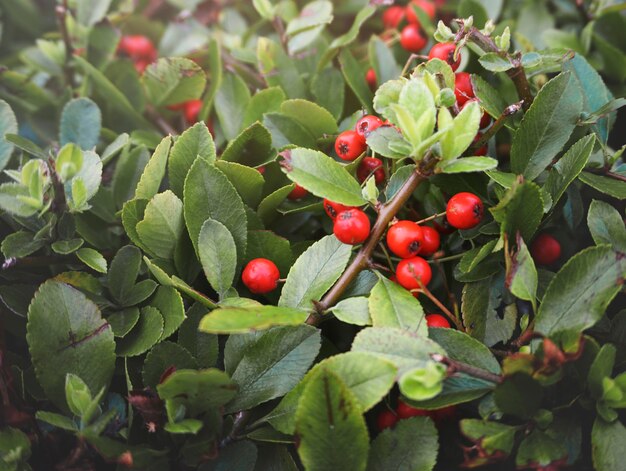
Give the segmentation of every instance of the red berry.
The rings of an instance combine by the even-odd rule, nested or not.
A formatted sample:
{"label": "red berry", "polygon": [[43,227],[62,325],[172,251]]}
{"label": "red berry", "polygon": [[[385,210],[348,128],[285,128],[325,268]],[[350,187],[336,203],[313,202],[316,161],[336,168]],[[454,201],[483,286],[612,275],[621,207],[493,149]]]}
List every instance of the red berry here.
{"label": "red berry", "polygon": [[382,17],[383,24],[386,29],[393,29],[397,27],[400,22],[404,19],[405,13],[405,8],[395,5],[397,6],[392,6],[386,9],[383,14]]}
{"label": "red berry", "polygon": [[422,246],[420,253],[423,255],[431,255],[435,253],[439,249],[440,245],[440,236],[439,232],[435,229],[431,227],[427,226],[422,226],[423,239]]}
{"label": "red berry", "polygon": [[357,121],[355,128],[356,132],[363,137],[367,137],[368,134],[383,125],[382,119],[372,115],[366,115]]}
{"label": "red berry", "polygon": [[430,314],[425,317],[428,327],[441,328],[450,328],[451,326],[448,320],[443,316],[439,314]]}
{"label": "red berry", "polygon": [[405,259],[399,262],[396,270],[396,274],[399,284],[408,290],[412,290],[422,288],[418,280],[421,280],[422,285],[426,286],[430,283],[432,276],[432,272],[428,263],[422,257],[412,257],[414,258]]}
{"label": "red berry", "polygon": [[124,53],[134,60],[144,59],[150,62],[156,59],[157,55],[157,52],[152,42],[148,37],[141,35],[128,35],[122,37],[118,45],[118,50]]}
{"label": "red berry", "polygon": [[242,280],[244,284],[252,293],[261,294],[270,292],[276,288],[280,275],[279,270],[273,262],[267,259],[261,258],[250,260],[242,272]]}
{"label": "red berry", "polygon": [[441,424],[441,422],[445,422],[451,419],[455,416],[456,412],[456,406],[449,406],[444,408],[433,410],[435,411],[430,411],[432,419],[438,424]]}
{"label": "red berry", "polygon": [[324,209],[327,214],[330,218],[334,220],[340,212],[353,208],[339,203],[333,202],[327,199],[324,199],[323,202]]}
{"label": "red berry", "polygon": [[[488,151],[488,145],[486,142],[486,144],[482,146],[473,152],[473,155],[478,156],[483,156],[487,155]],[[481,132],[478,132],[473,141],[475,143],[479,141],[483,135]]]}
{"label": "red berry", "polygon": [[383,431],[385,429],[393,427],[397,422],[398,418],[392,411],[385,409],[378,414],[377,421],[377,426],[379,431]]}
{"label": "red berry", "polygon": [[415,408],[411,406],[400,400],[399,401],[396,410],[396,414],[400,419],[404,419],[419,416],[430,416],[431,412],[427,410]]}
{"label": "red berry", "polygon": [[365,157],[359,164],[357,171],[357,176],[360,182],[364,182],[373,172],[376,184],[379,185],[385,181],[385,172],[383,167],[383,163],[380,159],[371,157]]}
{"label": "red berry", "polygon": [[203,105],[202,100],[198,99],[196,100],[190,100],[184,103],[183,112],[187,123],[194,123],[198,120],[198,116],[200,112]]}
{"label": "red berry", "polygon": [[559,241],[549,234],[540,234],[533,242],[530,249],[531,254],[536,263],[543,265],[550,265],[556,262],[560,258],[561,252],[561,247]]}
{"label": "red berry", "polygon": [[412,53],[418,53],[427,45],[428,41],[422,34],[419,27],[414,24],[409,24],[403,28],[400,38],[400,43],[403,48],[408,51]]}
{"label": "red berry", "polygon": [[419,19],[413,9],[413,5],[422,10],[432,19],[434,19],[436,14],[436,7],[431,1],[427,0],[414,0],[406,6],[406,13],[407,21],[413,24],[420,25]]}
{"label": "red berry", "polygon": [[394,254],[402,258],[409,258],[413,257],[419,253],[421,249],[424,240],[422,228],[414,222],[406,220],[402,220],[391,226],[387,232],[386,241],[389,248]]}
{"label": "red berry", "polygon": [[265,166],[259,166],[261,167],[257,167],[256,169],[261,175],[265,175],[264,174],[266,170]]}
{"label": "red berry", "polygon": [[366,73],[365,79],[370,89],[375,90],[377,87],[377,78],[375,70],[371,67]]}
{"label": "red berry", "polygon": [[433,221],[433,226],[437,231],[441,236],[441,234],[448,235],[453,233],[456,229],[450,225],[447,219],[443,219],[440,223],[436,221]]}
{"label": "red berry", "polygon": [[437,58],[442,60],[448,63],[451,67],[453,71],[457,70],[460,64],[460,54],[456,62],[454,59],[454,54],[456,47],[455,43],[447,42],[445,43],[439,43],[434,45],[431,49],[428,55],[429,59]]}
{"label": "red berry", "polygon": [[295,187],[288,195],[287,198],[291,200],[297,200],[302,198],[308,195],[308,191],[299,185],[297,183]]}
{"label": "red berry", "polygon": [[337,138],[335,142],[335,150],[338,156],[343,160],[352,161],[359,157],[367,148],[366,142],[364,137],[353,130],[349,130],[341,133]]}
{"label": "red berry", "polygon": [[370,223],[369,219],[365,213],[359,209],[354,208],[340,212],[337,216],[334,223],[333,231],[338,240],[339,240],[343,243],[353,245],[363,243],[367,238],[370,231]]}
{"label": "red berry", "polygon": [[446,210],[446,217],[450,225],[458,229],[469,229],[475,227],[482,220],[484,209],[483,203],[479,197],[469,192],[462,192],[453,196],[448,202]]}
{"label": "red berry", "polygon": [[454,90],[457,102],[459,106],[463,106],[466,102],[476,97],[471,80],[471,75],[466,72],[457,72],[455,75],[455,90]]}
{"label": "red berry", "polygon": [[145,71],[145,69],[153,62],[151,61],[141,59],[134,62],[134,66],[137,72],[141,74]]}

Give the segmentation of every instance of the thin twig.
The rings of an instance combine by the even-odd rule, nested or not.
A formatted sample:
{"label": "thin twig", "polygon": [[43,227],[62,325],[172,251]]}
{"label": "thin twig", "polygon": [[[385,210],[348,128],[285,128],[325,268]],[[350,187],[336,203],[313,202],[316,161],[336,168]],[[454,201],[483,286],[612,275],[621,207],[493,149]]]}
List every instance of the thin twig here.
{"label": "thin twig", "polygon": [[480,368],[461,362],[452,359],[440,354],[432,354],[432,359],[447,366],[448,368],[448,374],[451,375],[457,372],[461,372],[480,379],[497,384],[502,383],[503,377]]}
{"label": "thin twig", "polygon": [[603,176],[626,182],[626,176],[619,174],[613,172],[607,169],[600,169],[586,168],[585,171],[595,174]]}
{"label": "thin twig", "polygon": [[467,155],[473,155],[474,152],[489,142],[489,141],[504,125],[507,119],[517,113],[523,106],[524,100],[513,104],[506,107],[502,113],[488,130],[483,134],[479,140],[474,143],[468,148]]}
{"label": "thin twig", "polygon": [[250,410],[246,410],[235,413],[233,425],[230,433],[220,441],[220,448],[223,448],[232,442],[238,439],[238,435],[241,430],[245,427],[250,418]]}
{"label": "thin twig", "polygon": [[64,0],[63,5],[57,5],[56,9],[55,9],[57,20],[65,47],[65,59],[63,69],[67,84],[73,89],[76,87],[74,77],[70,62],[74,52],[66,21],[67,13],[68,9],[67,0]]}
{"label": "thin twig", "polygon": [[173,136],[179,134],[176,129],[175,129],[161,116],[158,113],[153,107],[147,105],[145,112],[146,115],[154,125],[158,127],[161,132],[167,135],[171,135]]}
{"label": "thin twig", "polygon": [[457,329],[463,331],[463,327],[460,321],[451,312],[448,308],[435,297],[421,281],[422,280],[418,279],[420,286],[419,292],[423,293],[444,313],[454,324]]}
{"label": "thin twig", "polygon": [[435,214],[423,219],[416,221],[416,224],[420,225],[421,224],[425,223],[438,218],[445,215],[447,211],[443,211],[443,212]]}

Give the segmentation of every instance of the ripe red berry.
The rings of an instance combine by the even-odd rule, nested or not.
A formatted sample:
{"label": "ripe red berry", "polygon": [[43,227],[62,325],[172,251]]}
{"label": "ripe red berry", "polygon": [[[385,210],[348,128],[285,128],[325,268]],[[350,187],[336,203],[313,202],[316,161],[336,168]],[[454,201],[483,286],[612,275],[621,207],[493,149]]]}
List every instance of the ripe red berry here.
{"label": "ripe red berry", "polygon": [[141,35],[127,35],[122,37],[118,45],[118,51],[122,52],[129,56],[131,59],[136,60],[142,59],[150,61],[150,62],[156,59],[157,55],[157,51],[152,42],[148,37]]}
{"label": "ripe red berry", "polygon": [[430,416],[431,412],[427,410],[415,408],[411,406],[400,400],[399,400],[397,405],[396,412],[397,415],[400,419],[404,419],[419,416]]}
{"label": "ripe red berry", "polygon": [[406,220],[402,220],[391,226],[387,232],[386,241],[389,248],[394,254],[402,258],[412,258],[420,252],[424,240],[422,228],[414,222]]}
{"label": "ripe red berry", "polygon": [[252,293],[261,294],[270,292],[276,288],[280,275],[279,270],[273,262],[264,258],[258,258],[252,260],[247,264],[242,273],[242,280],[244,284]]}
{"label": "ripe red berry", "polygon": [[[478,156],[483,156],[487,155],[488,151],[488,145],[486,142],[486,144],[482,146],[473,152],[473,155]],[[478,132],[475,137],[473,141],[475,143],[479,141],[483,135],[481,132]]]}
{"label": "ripe red berry", "polygon": [[430,411],[430,415],[437,425],[439,425],[443,422],[450,420],[456,415],[456,406],[449,406],[443,408],[437,409],[433,411]]}
{"label": "ripe red berry", "polygon": [[432,19],[434,19],[436,14],[436,7],[431,1],[427,0],[414,0],[408,4],[406,8],[406,13],[407,21],[413,24],[420,25],[419,19],[413,9],[412,5],[414,5],[422,10]]}
{"label": "ripe red berry", "polygon": [[422,288],[418,280],[421,280],[422,285],[426,286],[430,283],[432,276],[432,271],[428,263],[422,257],[412,257],[414,258],[405,259],[399,262],[396,270],[396,274],[399,284],[408,290],[412,290]]}
{"label": "ripe red berry", "polygon": [[382,16],[383,26],[384,24],[385,29],[393,29],[397,27],[400,22],[404,19],[405,13],[405,8],[396,5],[390,7],[385,10]]}
{"label": "ripe red berry", "polygon": [[448,63],[451,67],[453,71],[457,70],[460,64],[460,56],[455,62],[454,58],[454,54],[456,47],[455,43],[447,42],[445,43],[439,43],[434,45],[431,49],[428,55],[429,59],[437,58],[442,60]]}
{"label": "ripe red berry", "polygon": [[333,231],[338,240],[339,240],[343,243],[353,245],[363,243],[367,238],[370,231],[370,223],[369,219],[365,213],[359,209],[354,208],[340,212],[337,216],[334,223]]}
{"label": "ripe red berry", "polygon": [[364,182],[372,173],[375,179],[375,183],[378,185],[385,181],[385,172],[383,167],[383,163],[380,159],[371,157],[365,157],[359,164],[357,171],[357,176],[360,182]]}
{"label": "ripe red berry", "polygon": [[335,150],[338,156],[343,160],[352,161],[359,157],[367,148],[366,142],[364,137],[353,130],[348,130],[341,133],[337,138],[335,142]]}
{"label": "ripe red berry", "polygon": [[471,81],[471,75],[466,72],[457,72],[455,75],[455,90],[454,90],[457,102],[459,106],[463,106],[467,102],[475,97],[475,93]]}
{"label": "ripe red berry", "polygon": [[482,220],[484,209],[483,203],[479,197],[469,192],[462,192],[453,196],[448,202],[446,210],[446,217],[450,225],[458,229],[469,229],[475,227]]}
{"label": "ripe red berry", "polygon": [[533,242],[530,249],[531,254],[536,263],[543,265],[550,265],[556,262],[560,258],[561,252],[561,246],[557,239],[555,239],[552,235],[544,233],[538,236]]}
{"label": "ripe red berry", "polygon": [[397,422],[398,418],[391,410],[385,409],[378,414],[377,421],[377,426],[379,431],[383,431],[385,429],[393,427]]}
{"label": "ripe red berry", "polygon": [[357,121],[355,128],[356,132],[363,137],[367,137],[368,134],[383,125],[382,119],[372,115],[366,115]]}
{"label": "ripe red berry", "polygon": [[257,167],[256,170],[262,175],[264,175],[266,170],[266,167],[264,166],[259,166],[261,167]]}
{"label": "ripe red berry", "polygon": [[148,60],[142,59],[134,61],[134,66],[138,73],[142,74],[145,70],[145,69],[153,62]]}
{"label": "ripe red berry", "polygon": [[190,100],[184,103],[183,112],[186,122],[190,124],[197,122],[199,114],[203,105],[203,101],[198,99],[196,100]]}
{"label": "ripe red berry", "polygon": [[330,218],[334,220],[340,212],[353,208],[339,203],[333,202],[327,199],[324,199],[323,202],[324,209],[327,214]]}
{"label": "ripe red berry", "polygon": [[439,250],[440,244],[440,236],[439,232],[435,229],[431,227],[427,226],[421,226],[423,235],[423,239],[421,251],[420,250],[421,255],[432,255]]}
{"label": "ripe red berry", "polygon": [[400,38],[400,43],[403,48],[408,51],[412,53],[418,53],[427,45],[428,41],[422,34],[419,27],[414,24],[409,24],[403,28]]}
{"label": "ripe red berry", "polygon": [[428,327],[441,328],[450,328],[451,326],[448,320],[443,316],[439,314],[430,314],[425,317]]}
{"label": "ripe red berry", "polygon": [[377,87],[377,78],[375,70],[371,67],[366,73],[365,79],[370,89],[375,90]]}
{"label": "ripe red berry", "polygon": [[288,195],[287,198],[291,200],[297,200],[302,198],[308,195],[308,191],[299,185],[297,183],[295,187]]}

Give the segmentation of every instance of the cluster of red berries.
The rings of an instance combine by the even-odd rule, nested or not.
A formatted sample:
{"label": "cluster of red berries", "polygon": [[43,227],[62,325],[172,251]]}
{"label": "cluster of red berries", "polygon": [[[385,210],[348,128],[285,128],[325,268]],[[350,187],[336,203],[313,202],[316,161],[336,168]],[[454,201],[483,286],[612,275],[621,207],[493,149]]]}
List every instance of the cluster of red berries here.
{"label": "cluster of red berries", "polygon": [[133,62],[137,71],[142,74],[147,66],[156,60],[158,56],[158,53],[154,45],[150,39],[143,35],[126,35],[121,38],[117,48],[118,52],[128,56]]}
{"label": "cluster of red berries", "polygon": [[370,221],[367,215],[363,211],[358,208],[347,206],[324,199],[323,205],[326,213],[333,221],[333,232],[337,238],[343,243],[353,245],[363,243],[369,235],[370,231]]}

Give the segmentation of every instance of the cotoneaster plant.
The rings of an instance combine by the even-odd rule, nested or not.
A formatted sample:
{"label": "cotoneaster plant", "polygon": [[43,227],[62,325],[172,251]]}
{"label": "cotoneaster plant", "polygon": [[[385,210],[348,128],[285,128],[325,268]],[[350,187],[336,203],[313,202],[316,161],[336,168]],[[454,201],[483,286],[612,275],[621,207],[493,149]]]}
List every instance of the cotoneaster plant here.
{"label": "cotoneaster plant", "polygon": [[626,316],[623,285],[626,272],[625,179],[623,136],[626,73],[624,8],[619,1],[453,0],[371,1],[90,1],[0,0],[0,252],[0,470],[87,470],[91,469],[284,471],[495,470],[621,470],[626,459]]}

